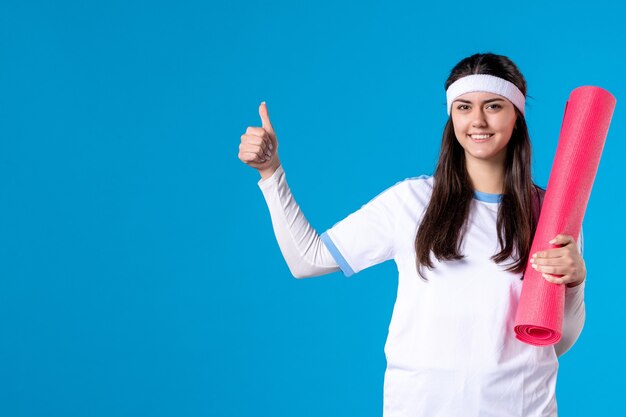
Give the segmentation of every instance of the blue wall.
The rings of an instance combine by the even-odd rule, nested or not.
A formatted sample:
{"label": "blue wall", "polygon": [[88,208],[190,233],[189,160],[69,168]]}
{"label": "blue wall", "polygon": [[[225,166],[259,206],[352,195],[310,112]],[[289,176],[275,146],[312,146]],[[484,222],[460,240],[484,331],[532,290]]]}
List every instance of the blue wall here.
{"label": "blue wall", "polygon": [[491,51],[511,57],[528,80],[527,118],[532,135],[534,180],[546,186],[568,94],[578,85],[598,85],[614,93],[618,102],[584,221],[587,322],[578,343],[561,359],[557,395],[560,415],[611,415],[621,411],[622,384],[613,378],[626,373],[620,354],[625,351],[621,256],[624,212],[622,138],[626,135],[622,107],[625,94],[622,22],[626,8],[602,1],[580,3],[562,1],[525,3],[447,2],[439,7],[410,2],[251,2],[3,1],[0,10],[0,416],[381,416],[384,363],[383,348],[397,288],[396,266],[390,261],[347,279],[340,273],[297,281],[290,274],[277,245],[256,172],[237,159],[239,141],[248,126],[261,126],[257,105],[265,99],[280,143],[280,155],[291,189],[310,222],[320,233],[399,180],[432,172],[446,116],[444,82],[453,65],[468,54]]}

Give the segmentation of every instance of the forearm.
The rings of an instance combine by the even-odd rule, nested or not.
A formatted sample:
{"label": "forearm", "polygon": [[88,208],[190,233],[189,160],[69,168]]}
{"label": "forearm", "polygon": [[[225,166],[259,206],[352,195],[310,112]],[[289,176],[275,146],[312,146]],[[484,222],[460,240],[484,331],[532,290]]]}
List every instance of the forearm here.
{"label": "forearm", "polygon": [[318,233],[310,226],[292,195],[286,180],[283,168],[280,164],[271,175],[263,177],[258,183],[262,191],[269,209],[275,235],[281,251],[293,276],[297,278],[312,277],[339,271],[339,267],[330,253],[319,237]]}
{"label": "forearm", "polygon": [[574,287],[566,287],[565,292],[564,316],[561,340],[555,346],[555,351],[559,357],[572,347],[582,332],[585,320],[584,288],[586,280],[581,283]]}

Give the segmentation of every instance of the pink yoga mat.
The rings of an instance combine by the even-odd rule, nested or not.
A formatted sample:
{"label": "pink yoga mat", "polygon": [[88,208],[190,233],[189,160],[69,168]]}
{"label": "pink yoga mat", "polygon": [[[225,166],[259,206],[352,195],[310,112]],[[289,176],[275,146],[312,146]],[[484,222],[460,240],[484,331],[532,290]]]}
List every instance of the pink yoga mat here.
{"label": "pink yoga mat", "polygon": [[[573,89],[566,105],[558,144],[530,254],[559,246],[547,243],[558,234],[568,234],[577,240],[592,187],[596,174],[616,101],[608,91],[597,87],[586,86]],[[514,328],[518,339],[531,345],[540,346],[555,344],[561,339],[564,310],[565,284],[552,284],[544,279],[540,273],[532,268],[529,261],[526,267]]]}

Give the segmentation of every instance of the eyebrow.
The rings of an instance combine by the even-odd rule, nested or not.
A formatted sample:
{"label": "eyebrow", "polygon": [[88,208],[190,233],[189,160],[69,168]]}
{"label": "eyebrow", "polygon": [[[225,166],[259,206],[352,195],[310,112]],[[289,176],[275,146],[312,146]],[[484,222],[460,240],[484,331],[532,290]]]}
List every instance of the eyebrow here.
{"label": "eyebrow", "polygon": [[[489,99],[485,100],[482,102],[483,104],[492,102],[497,101],[504,101],[503,99],[499,98],[491,98],[493,99]],[[467,103],[471,104],[472,102],[468,100],[460,99],[456,99],[455,102],[458,101],[463,103]]]}

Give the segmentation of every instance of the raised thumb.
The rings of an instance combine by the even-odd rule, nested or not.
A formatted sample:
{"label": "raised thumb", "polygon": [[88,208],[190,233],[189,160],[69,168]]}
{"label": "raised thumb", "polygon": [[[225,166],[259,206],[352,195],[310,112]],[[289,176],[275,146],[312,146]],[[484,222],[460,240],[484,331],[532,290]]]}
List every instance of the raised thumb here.
{"label": "raised thumb", "polygon": [[271,132],[273,133],[274,131],[270,121],[268,110],[265,101],[263,101],[260,105],[259,110],[259,114],[261,118],[262,122],[262,126],[266,131]]}

